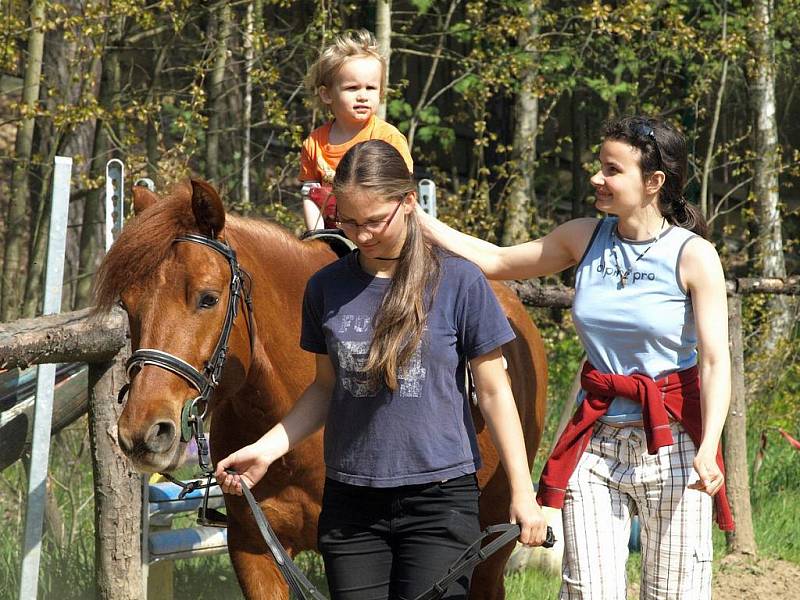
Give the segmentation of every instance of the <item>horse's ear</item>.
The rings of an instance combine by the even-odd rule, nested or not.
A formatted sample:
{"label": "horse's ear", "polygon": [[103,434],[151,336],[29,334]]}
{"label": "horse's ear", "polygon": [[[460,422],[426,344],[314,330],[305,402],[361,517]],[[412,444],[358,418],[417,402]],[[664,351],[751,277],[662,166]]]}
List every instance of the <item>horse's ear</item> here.
{"label": "horse's ear", "polygon": [[146,209],[158,202],[158,196],[146,187],[139,185],[134,185],[132,189],[134,214],[138,215]]}
{"label": "horse's ear", "polygon": [[199,229],[202,234],[213,238],[219,236],[225,224],[225,210],[217,192],[210,184],[202,180],[196,179],[191,179],[192,191],[192,210]]}

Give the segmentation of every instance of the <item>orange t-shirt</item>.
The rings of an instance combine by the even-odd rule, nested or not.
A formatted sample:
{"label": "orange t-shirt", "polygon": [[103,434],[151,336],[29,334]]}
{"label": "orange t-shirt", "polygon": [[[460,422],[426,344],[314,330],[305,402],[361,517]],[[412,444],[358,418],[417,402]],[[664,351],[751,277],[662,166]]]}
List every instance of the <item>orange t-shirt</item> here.
{"label": "orange t-shirt", "polygon": [[393,126],[374,115],[356,136],[344,143],[335,145],[329,143],[329,136],[333,121],[329,122],[314,130],[303,143],[301,154],[299,181],[316,181],[326,185],[332,183],[335,170],[344,154],[355,144],[372,139],[384,140],[396,148],[402,155],[410,171],[413,171],[413,163],[405,136]]}

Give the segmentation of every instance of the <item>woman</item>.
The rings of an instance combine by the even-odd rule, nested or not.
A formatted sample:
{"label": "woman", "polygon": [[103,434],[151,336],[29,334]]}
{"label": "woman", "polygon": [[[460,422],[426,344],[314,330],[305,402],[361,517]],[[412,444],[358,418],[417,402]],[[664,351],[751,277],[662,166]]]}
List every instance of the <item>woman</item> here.
{"label": "woman", "polygon": [[561,598],[625,599],[625,568],[631,516],[638,513],[642,527],[642,598],[710,598],[712,497],[717,495],[717,521],[723,529],[734,527],[724,494],[724,477],[717,450],[730,399],[726,290],[721,264],[714,247],[703,238],[706,228],[702,216],[683,196],[687,167],[686,141],[680,133],[662,120],[630,116],[607,125],[599,156],[601,169],[590,178],[596,193],[596,209],[609,215],[601,220],[586,218],[565,222],[543,238],[510,247],[499,247],[456,231],[434,219],[421,215],[424,232],[430,240],[476,263],[491,279],[523,279],[556,273],[577,266],[573,320],[589,360],[583,370],[577,412],[559,440],[543,472],[538,497],[543,504],[563,509],[565,552]]}
{"label": "woman", "polygon": [[[324,448],[327,471],[318,531],[330,591],[335,599],[414,598],[433,584],[479,534],[477,471],[480,461],[475,432],[462,382],[467,361],[473,370],[480,405],[511,484],[510,519],[521,526],[520,542],[536,546],[544,541],[546,525],[533,494],[520,421],[503,364],[500,347],[515,337],[486,279],[473,264],[425,244],[417,222],[415,185],[402,154],[385,141],[373,140],[354,145],[339,162],[332,188],[337,200],[337,224],[357,246],[357,251],[322,269],[309,280],[304,301],[301,346],[316,354],[316,377],[286,417],[259,440],[218,462],[216,475],[225,493],[241,493],[240,478],[253,487],[264,475],[270,464],[325,424]],[[445,598],[467,598],[470,575],[466,575],[450,587]],[[225,468],[234,468],[240,475],[226,475]]]}

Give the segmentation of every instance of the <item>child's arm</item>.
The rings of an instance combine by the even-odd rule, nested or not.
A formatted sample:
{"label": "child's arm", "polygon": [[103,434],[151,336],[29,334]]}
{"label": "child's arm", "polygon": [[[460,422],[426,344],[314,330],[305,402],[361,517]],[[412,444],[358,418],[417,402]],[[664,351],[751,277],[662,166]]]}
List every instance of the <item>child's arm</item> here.
{"label": "child's arm", "polygon": [[318,171],[316,162],[313,156],[315,146],[310,136],[303,143],[300,156],[300,171],[299,178],[301,185],[301,195],[303,203],[303,216],[307,231],[324,228],[324,220],[320,210],[314,201],[309,198],[309,189],[320,186],[320,175]]}
{"label": "child's arm", "polygon": [[306,227],[308,231],[324,228],[324,219],[319,208],[315,202],[309,198],[309,190],[313,187],[319,187],[321,183],[314,181],[306,181],[302,183],[301,193],[303,200],[303,214]]}

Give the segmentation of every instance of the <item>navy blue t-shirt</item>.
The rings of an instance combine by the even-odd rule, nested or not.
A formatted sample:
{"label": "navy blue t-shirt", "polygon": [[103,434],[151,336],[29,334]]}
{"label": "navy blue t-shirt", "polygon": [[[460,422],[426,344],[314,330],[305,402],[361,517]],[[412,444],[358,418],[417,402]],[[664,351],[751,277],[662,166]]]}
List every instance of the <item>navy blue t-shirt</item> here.
{"label": "navy blue t-shirt", "polygon": [[324,454],[328,477],[349,484],[383,488],[439,481],[475,472],[480,466],[480,456],[464,384],[466,361],[487,353],[512,340],[515,336],[488,282],[476,266],[462,258],[442,254],[440,283],[427,319],[426,330],[419,348],[398,374],[398,388],[393,392],[382,383],[371,384],[363,372],[373,332],[372,321],[391,280],[372,276],[361,269],[355,252],[318,271],[308,282],[304,298],[301,347],[306,350],[329,355],[336,374],[336,382],[329,409],[324,437]]}

